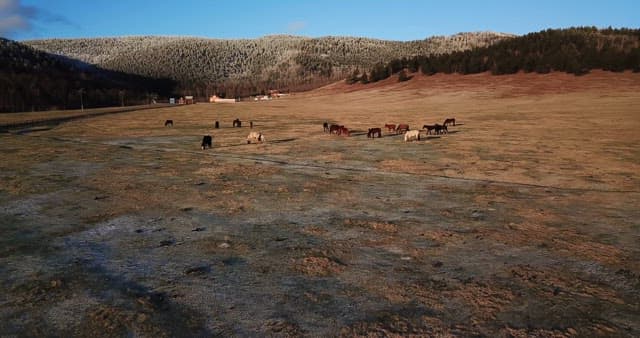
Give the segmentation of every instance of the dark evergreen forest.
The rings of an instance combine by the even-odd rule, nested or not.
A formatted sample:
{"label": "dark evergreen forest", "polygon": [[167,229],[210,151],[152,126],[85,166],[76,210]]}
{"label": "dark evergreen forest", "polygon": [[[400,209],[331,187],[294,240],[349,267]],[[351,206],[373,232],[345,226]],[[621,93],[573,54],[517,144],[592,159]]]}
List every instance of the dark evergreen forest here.
{"label": "dark evergreen forest", "polygon": [[583,75],[594,69],[618,72],[629,70],[640,73],[640,29],[598,29],[594,27],[579,27],[566,29],[552,29],[500,41],[490,46],[438,55],[424,55],[395,59],[385,63],[378,63],[366,72],[355,71],[345,80],[349,83],[363,82],[361,83],[375,82],[397,74],[399,82],[408,80],[407,72],[415,72],[420,71],[424,74],[448,73],[471,74],[485,72],[490,72],[495,75],[513,74],[521,71],[525,72],[548,73],[554,71],[565,72],[577,75]]}
{"label": "dark evergreen forest", "polygon": [[18,42],[0,38],[0,112],[35,111],[61,109],[76,109],[82,107],[99,107],[124,105],[147,104],[157,97],[166,97],[173,92],[176,82],[169,79],[157,79],[107,70],[73,60],[39,51]]}

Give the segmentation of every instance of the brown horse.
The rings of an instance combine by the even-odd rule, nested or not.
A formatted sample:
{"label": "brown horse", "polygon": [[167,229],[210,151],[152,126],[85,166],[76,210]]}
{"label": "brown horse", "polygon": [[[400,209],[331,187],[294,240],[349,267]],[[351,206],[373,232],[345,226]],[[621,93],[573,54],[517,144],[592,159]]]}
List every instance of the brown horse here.
{"label": "brown horse", "polygon": [[455,118],[449,118],[445,119],[445,120],[443,124],[444,126],[451,125],[455,126],[456,125],[455,120]]}
{"label": "brown horse", "polygon": [[396,125],[394,124],[385,124],[385,128],[387,128],[388,132],[392,132],[395,131]]}
{"label": "brown horse", "polygon": [[324,132],[328,132],[330,131],[328,122],[324,122],[323,124]]}
{"label": "brown horse", "polygon": [[382,133],[381,128],[369,128],[368,130],[367,137],[370,138],[375,138],[376,133],[378,136],[378,138],[380,138]]}
{"label": "brown horse", "polygon": [[343,126],[340,126],[340,127],[338,135],[350,136],[350,132],[349,129]]}
{"label": "brown horse", "polygon": [[427,134],[432,134],[432,130],[433,131],[435,132],[436,128],[436,125],[423,125],[422,129],[426,129],[427,130]]}
{"label": "brown horse", "polygon": [[437,135],[444,134],[448,133],[448,130],[446,125],[443,125],[435,124],[435,131]]}
{"label": "brown horse", "polygon": [[173,120],[166,120],[164,125],[166,126],[164,127],[169,126],[173,126]]}
{"label": "brown horse", "polygon": [[240,128],[241,126],[241,122],[238,118],[234,120],[233,123],[233,127],[237,127]]}
{"label": "brown horse", "polygon": [[409,125],[407,124],[398,124],[395,130],[396,132],[396,134],[403,133],[407,132],[409,129]]}
{"label": "brown horse", "polygon": [[329,133],[332,134],[339,134],[341,128],[345,126],[343,126],[334,124],[331,124],[329,128]]}

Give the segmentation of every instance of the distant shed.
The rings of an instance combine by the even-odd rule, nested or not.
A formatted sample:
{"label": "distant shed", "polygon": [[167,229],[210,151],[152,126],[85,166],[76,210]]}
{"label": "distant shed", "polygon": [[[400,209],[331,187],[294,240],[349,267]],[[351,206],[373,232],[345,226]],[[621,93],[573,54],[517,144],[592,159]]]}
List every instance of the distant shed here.
{"label": "distant shed", "polygon": [[234,99],[227,99],[221,98],[216,95],[212,95],[209,99],[209,102],[214,103],[234,103],[237,101]]}

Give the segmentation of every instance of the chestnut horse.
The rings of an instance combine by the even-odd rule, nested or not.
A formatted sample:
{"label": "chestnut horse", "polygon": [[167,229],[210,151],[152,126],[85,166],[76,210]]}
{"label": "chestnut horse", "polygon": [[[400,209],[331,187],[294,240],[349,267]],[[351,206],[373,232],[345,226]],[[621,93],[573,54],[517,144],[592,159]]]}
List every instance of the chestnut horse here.
{"label": "chestnut horse", "polygon": [[339,135],[350,136],[350,132],[349,129],[341,125],[338,134]]}
{"label": "chestnut horse", "polygon": [[397,135],[398,134],[401,132],[405,133],[406,132],[409,130],[409,125],[407,124],[398,124],[395,130]]}
{"label": "chestnut horse", "polygon": [[455,126],[456,125],[455,120],[455,118],[449,118],[445,119],[445,120],[443,124],[444,126],[451,125]]}
{"label": "chestnut horse", "polygon": [[396,125],[394,124],[385,124],[385,128],[387,128],[388,132],[392,132],[395,131]]}

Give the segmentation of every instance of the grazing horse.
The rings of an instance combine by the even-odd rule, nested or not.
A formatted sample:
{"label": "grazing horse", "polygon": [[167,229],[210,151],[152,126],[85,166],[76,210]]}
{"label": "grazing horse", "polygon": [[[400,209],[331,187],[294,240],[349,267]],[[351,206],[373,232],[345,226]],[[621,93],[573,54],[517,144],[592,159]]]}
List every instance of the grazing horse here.
{"label": "grazing horse", "polygon": [[443,124],[444,126],[451,125],[455,126],[456,125],[455,122],[455,118],[449,118],[445,119],[445,120]]}
{"label": "grazing horse", "polygon": [[396,125],[394,124],[385,124],[385,128],[387,128],[388,132],[392,132],[395,131]]}
{"label": "grazing horse", "polygon": [[402,133],[409,131],[409,125],[407,124],[398,124],[395,130],[397,135],[398,134],[401,132],[404,132]]}
{"label": "grazing horse", "polygon": [[338,134],[339,135],[350,136],[350,132],[349,129],[341,125]]}
{"label": "grazing horse", "polygon": [[266,140],[263,134],[259,132],[250,132],[248,136],[247,137],[247,144],[250,144],[252,141],[261,142],[261,143],[266,141]]}
{"label": "grazing horse", "polygon": [[330,131],[328,122],[324,122],[323,125],[324,132],[328,132]]}
{"label": "grazing horse", "polygon": [[233,123],[233,127],[237,127],[240,128],[241,126],[241,122],[238,118],[234,120]]}
{"label": "grazing horse", "polygon": [[214,125],[215,129],[219,129],[219,121],[215,121],[215,127]]}
{"label": "grazing horse", "polygon": [[165,127],[168,126],[173,126],[173,120],[166,120],[164,125]]}
{"label": "grazing horse", "polygon": [[382,133],[381,128],[369,128],[368,130],[367,137],[370,138],[375,138],[376,133],[378,136],[378,138],[380,138]]}
{"label": "grazing horse", "polygon": [[404,142],[407,142],[414,139],[419,141],[420,139],[420,130],[408,130],[404,135]]}
{"label": "grazing horse", "polygon": [[201,146],[202,150],[206,149],[207,147],[210,148],[212,147],[212,136],[208,135],[204,135],[202,141]]}
{"label": "grazing horse", "polygon": [[336,133],[334,134],[339,134],[340,131],[343,126],[344,128],[344,126],[332,124],[329,129],[330,134]]}
{"label": "grazing horse", "polygon": [[435,124],[435,131],[437,135],[444,134],[448,133],[448,130],[446,125],[443,125]]}
{"label": "grazing horse", "polygon": [[427,130],[427,134],[432,134],[432,130],[433,131],[435,132],[436,128],[436,125],[423,125],[422,129],[426,129]]}
{"label": "grazing horse", "polygon": [[250,121],[250,127],[252,130],[253,126],[253,121]]}

